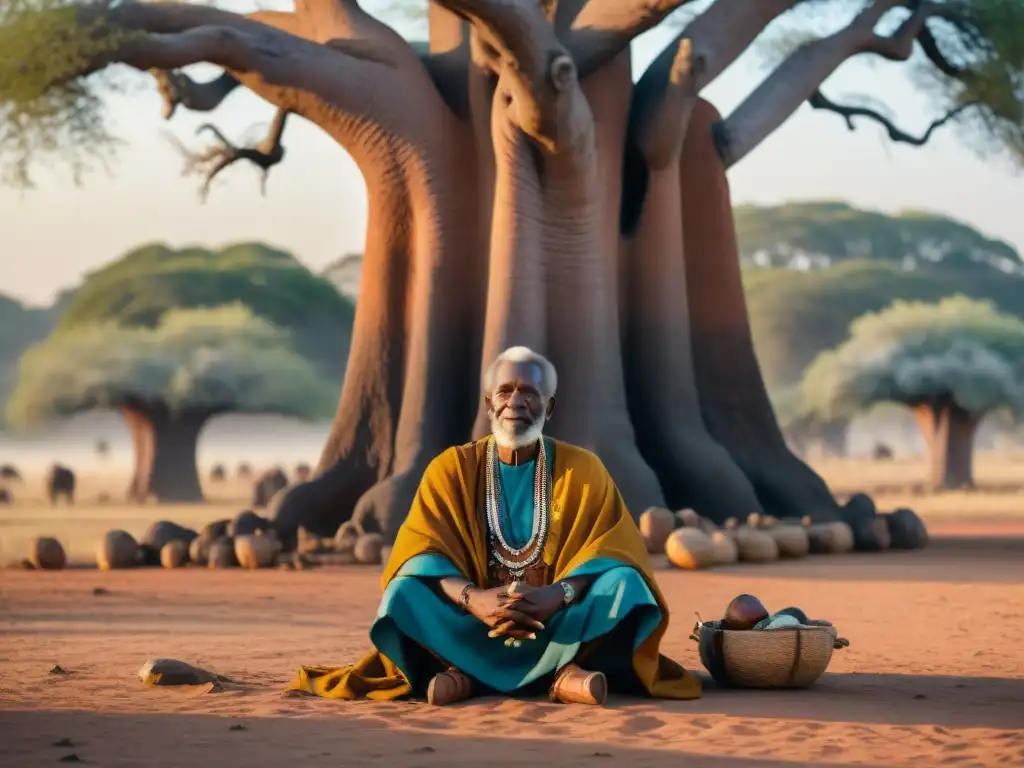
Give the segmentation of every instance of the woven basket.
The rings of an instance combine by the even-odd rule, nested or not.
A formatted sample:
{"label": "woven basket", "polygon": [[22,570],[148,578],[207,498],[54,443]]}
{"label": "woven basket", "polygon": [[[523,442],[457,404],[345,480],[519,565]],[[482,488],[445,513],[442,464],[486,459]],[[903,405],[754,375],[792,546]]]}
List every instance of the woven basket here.
{"label": "woven basket", "polygon": [[810,686],[826,671],[834,650],[848,646],[848,641],[838,637],[835,627],[827,621],[812,621],[809,626],[761,630],[732,631],[720,629],[720,621],[698,622],[691,637],[698,643],[702,663],[717,683],[730,687],[754,689],[803,688]]}

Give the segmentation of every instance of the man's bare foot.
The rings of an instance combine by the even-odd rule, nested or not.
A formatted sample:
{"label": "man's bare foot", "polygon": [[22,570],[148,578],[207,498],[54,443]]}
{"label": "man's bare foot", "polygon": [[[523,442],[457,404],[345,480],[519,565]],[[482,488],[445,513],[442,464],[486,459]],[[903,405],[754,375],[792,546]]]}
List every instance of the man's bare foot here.
{"label": "man's bare foot", "polygon": [[574,663],[570,663],[559,671],[551,688],[550,700],[565,703],[576,703],[594,705],[601,705],[605,702],[608,692],[607,678],[602,672],[587,672]]}
{"label": "man's bare foot", "polygon": [[474,695],[476,688],[474,680],[469,676],[453,667],[447,671],[435,675],[430,682],[427,691],[427,701],[430,705],[439,706],[444,706],[457,703],[469,699]]}

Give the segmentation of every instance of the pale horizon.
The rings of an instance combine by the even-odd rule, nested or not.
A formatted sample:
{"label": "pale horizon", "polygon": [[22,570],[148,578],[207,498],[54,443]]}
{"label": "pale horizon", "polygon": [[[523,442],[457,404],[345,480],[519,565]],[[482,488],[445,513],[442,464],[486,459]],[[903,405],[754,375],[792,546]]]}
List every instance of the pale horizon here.
{"label": "pale horizon", "polygon": [[[346,252],[362,252],[368,215],[364,183],[352,159],[314,126],[295,118],[283,137],[287,155],[283,163],[271,170],[265,199],[260,196],[257,171],[240,163],[226,171],[214,185],[207,205],[199,203],[197,178],[181,178],[182,158],[162,134],[171,131],[187,145],[197,146],[196,126],[213,121],[233,140],[259,135],[253,125],[268,123],[273,109],[249,93],[237,92],[212,114],[195,114],[181,108],[169,123],[161,118],[161,103],[151,76],[137,75],[132,93],[111,97],[109,116],[117,134],[130,142],[119,153],[110,175],[97,170],[77,189],[64,169],[55,174],[37,170],[37,188],[26,193],[0,188],[0,207],[5,212],[0,242],[5,264],[3,293],[33,306],[48,305],[61,290],[77,285],[87,273],[147,242],[215,247],[238,241],[261,241],[291,252],[312,270],[319,271]],[[891,143],[879,126],[861,119],[852,133],[840,117],[803,106],[790,120],[729,173],[735,204],[767,204],[826,199],[891,214],[910,209],[942,215],[971,225],[988,238],[1006,241],[1024,255],[1024,175],[1007,161],[978,158],[956,128],[945,127],[923,148]],[[907,65],[863,60],[847,62],[822,88],[833,99],[864,91],[890,105],[901,128],[919,133],[939,114],[913,85]],[[724,113],[729,114],[764,77],[763,54],[754,49],[703,92]],[[659,28],[640,38],[634,49],[635,71],[641,71],[677,31]],[[252,3],[225,3],[233,9],[252,8]],[[197,76],[208,77],[215,69],[197,67]],[[278,2],[262,5],[282,9],[289,4]]]}

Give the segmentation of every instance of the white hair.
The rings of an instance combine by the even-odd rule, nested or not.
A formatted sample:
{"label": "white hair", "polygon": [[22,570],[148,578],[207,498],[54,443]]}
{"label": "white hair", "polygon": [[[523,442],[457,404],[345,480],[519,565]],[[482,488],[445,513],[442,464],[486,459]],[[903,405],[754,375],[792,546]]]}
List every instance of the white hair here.
{"label": "white hair", "polygon": [[483,390],[488,394],[492,394],[496,384],[494,380],[496,371],[499,365],[504,362],[517,363],[531,363],[540,367],[542,372],[541,394],[546,399],[553,397],[557,390],[558,378],[556,368],[547,358],[525,346],[513,346],[501,352],[488,367],[485,372],[483,380]]}

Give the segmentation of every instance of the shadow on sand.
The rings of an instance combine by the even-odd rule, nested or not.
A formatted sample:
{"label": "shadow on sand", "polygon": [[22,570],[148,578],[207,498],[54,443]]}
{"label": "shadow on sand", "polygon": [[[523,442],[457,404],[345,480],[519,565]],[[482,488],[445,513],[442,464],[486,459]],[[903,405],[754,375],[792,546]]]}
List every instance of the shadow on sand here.
{"label": "shadow on sand", "polygon": [[[525,722],[511,722],[507,731],[481,736],[390,729],[383,719],[371,724],[367,718],[225,717],[210,715],[131,715],[65,711],[28,712],[0,711],[0,730],[4,735],[0,750],[5,765],[18,766],[53,764],[73,752],[86,765],[207,766],[310,765],[353,766],[467,766],[492,768],[496,766],[628,766],[632,768],[673,765],[732,766],[759,768],[817,764],[756,758],[715,757],[678,750],[652,749],[541,737]],[[377,730],[380,734],[368,737],[365,732]]]}

